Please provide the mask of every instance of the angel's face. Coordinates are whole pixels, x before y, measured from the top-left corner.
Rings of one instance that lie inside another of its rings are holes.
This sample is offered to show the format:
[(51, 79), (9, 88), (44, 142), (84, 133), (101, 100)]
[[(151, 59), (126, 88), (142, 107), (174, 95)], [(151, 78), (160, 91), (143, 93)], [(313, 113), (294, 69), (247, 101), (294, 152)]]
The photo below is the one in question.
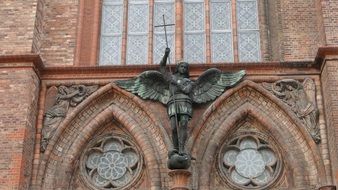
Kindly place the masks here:
[(178, 65), (178, 72), (181, 74), (186, 74), (188, 71), (188, 64), (186, 63), (182, 63)]

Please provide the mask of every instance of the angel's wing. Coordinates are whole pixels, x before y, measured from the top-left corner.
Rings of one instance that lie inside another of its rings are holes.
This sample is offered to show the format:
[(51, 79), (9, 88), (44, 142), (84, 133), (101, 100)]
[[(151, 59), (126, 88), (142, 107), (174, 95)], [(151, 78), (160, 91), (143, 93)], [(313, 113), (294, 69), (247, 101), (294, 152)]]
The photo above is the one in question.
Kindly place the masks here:
[(238, 83), (243, 77), (245, 75), (245, 71), (243, 70), (239, 71), (235, 73), (224, 73), (218, 69), (214, 68), (211, 68), (204, 72), (197, 80), (192, 91), (192, 95), (191, 96), (193, 100), (193, 102), (198, 103), (204, 103), (215, 99), (222, 94), (225, 89), (228, 88), (232, 87)]
[(143, 99), (149, 99), (159, 101), (164, 104), (167, 104), (168, 101), (170, 96), (169, 90), (169, 86), (168, 82), (164, 78), (163, 74), (157, 71), (147, 71), (143, 72), (138, 76), (132, 79), (116, 81), (115, 83), (120, 87), (134, 94), (139, 96)]

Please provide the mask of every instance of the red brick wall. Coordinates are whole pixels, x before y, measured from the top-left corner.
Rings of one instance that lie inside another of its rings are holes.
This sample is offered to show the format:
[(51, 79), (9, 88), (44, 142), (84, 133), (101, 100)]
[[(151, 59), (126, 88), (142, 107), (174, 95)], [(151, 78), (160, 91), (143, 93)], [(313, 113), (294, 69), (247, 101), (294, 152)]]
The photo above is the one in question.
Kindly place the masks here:
[(334, 182), (337, 186), (338, 182), (338, 149), (337, 151), (338, 143), (338, 86), (338, 59), (330, 61), (326, 61), (325, 67), (323, 68), (321, 81), (322, 83), (323, 94), (325, 110), (326, 121), (327, 131), (327, 138), (329, 146), (329, 151), (332, 167)]
[(10, 54), (23, 53), (31, 52), (32, 46), (33, 32), (35, 17), (37, 0), (1, 0), (0, 5), (0, 55), (6, 54)]
[(335, 0), (323, 0), (321, 1), (322, 5), (322, 8), (324, 23), (326, 37), (326, 41), (327, 45), (331, 46), (334, 45), (338, 45), (338, 2)]
[[(43, 0), (40, 2), (43, 9), (38, 11), (38, 18), (43, 18), (43, 38), (41, 44), (41, 49), (40, 53), (44, 61), (44, 64), (48, 66), (53, 65), (73, 65), (74, 59), (76, 35), (76, 31), (78, 15), (78, 0), (72, 0), (68, 1), (64, 0), (52, 1), (45, 1)], [(39, 15), (43, 15), (42, 17)]]
[(30, 182), (34, 149), (35, 130), (35, 126), (37, 110), (37, 103), (39, 87), (39, 81), (35, 72), (30, 68), (0, 68), (0, 140), (1, 149), (0, 158), (0, 189), (28, 189)]
[(281, 17), (280, 36), (281, 34), (281, 53), (282, 55), (281, 60), (287, 61), (296, 60), (313, 60), (317, 52), (319, 46), (322, 46), (324, 43), (320, 36), (320, 32), (318, 25), (321, 25), (318, 22), (316, 12), (319, 11), (318, 6), (315, 0), (283, 0), (280, 1), (281, 7), (280, 11)]
[(44, 7), (45, 9), (45, 0), (38, 0), (36, 12), (36, 16), (35, 23), (33, 40), (32, 51), (36, 53), (40, 53), (41, 49), (42, 42), (44, 31), (44, 27), (43, 22), (45, 14)]

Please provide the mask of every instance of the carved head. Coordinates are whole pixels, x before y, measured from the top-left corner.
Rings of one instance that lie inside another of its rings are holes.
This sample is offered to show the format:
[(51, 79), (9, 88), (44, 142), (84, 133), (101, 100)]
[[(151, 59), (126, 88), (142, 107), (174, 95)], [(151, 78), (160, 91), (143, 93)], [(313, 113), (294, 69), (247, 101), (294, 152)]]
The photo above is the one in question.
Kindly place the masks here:
[(187, 62), (181, 61), (177, 63), (176, 67), (175, 72), (174, 74), (178, 74), (177, 73), (184, 76), (185, 78), (189, 78), (190, 77), (189, 72), (189, 64)]

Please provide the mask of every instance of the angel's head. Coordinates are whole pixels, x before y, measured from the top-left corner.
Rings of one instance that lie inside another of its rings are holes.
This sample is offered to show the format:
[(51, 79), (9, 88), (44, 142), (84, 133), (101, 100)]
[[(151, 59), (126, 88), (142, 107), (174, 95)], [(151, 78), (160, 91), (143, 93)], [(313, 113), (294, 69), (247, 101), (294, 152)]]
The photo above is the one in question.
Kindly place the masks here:
[(177, 63), (176, 67), (175, 72), (174, 74), (178, 74), (183, 75), (185, 78), (189, 78), (189, 64), (187, 62), (181, 61)]

